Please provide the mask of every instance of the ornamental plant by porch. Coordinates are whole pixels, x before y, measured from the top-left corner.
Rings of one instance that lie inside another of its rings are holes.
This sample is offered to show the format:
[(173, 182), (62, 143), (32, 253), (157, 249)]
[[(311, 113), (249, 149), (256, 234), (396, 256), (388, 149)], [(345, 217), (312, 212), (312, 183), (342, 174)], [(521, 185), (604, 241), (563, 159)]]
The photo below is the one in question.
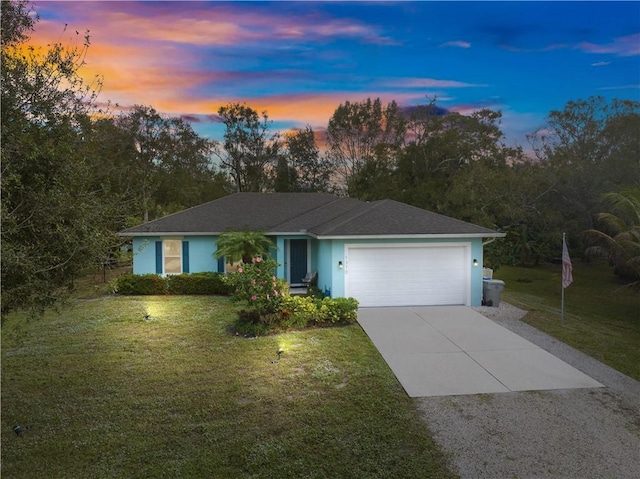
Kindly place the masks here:
[(232, 299), (237, 302), (243, 303), (246, 307), (246, 311), (259, 321), (265, 322), (269, 316), (279, 311), (279, 307), (284, 296), (289, 294), (287, 281), (276, 278), (275, 273), (278, 263), (271, 258), (253, 257), (250, 262), (245, 262), (238, 268), (237, 272), (232, 274), (230, 278), (235, 290)]

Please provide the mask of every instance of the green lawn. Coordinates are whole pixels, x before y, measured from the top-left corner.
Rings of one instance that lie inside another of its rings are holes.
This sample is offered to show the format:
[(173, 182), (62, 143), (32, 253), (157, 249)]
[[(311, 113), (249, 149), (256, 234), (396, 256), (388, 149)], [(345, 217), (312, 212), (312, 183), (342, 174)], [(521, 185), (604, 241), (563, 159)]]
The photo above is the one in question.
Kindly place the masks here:
[(565, 291), (565, 323), (561, 324), (561, 265), (545, 265), (534, 268), (503, 267), (494, 273), (494, 278), (505, 280), (506, 286), (502, 296), (504, 300), (529, 312), (524, 321), (624, 373), (640, 381), (640, 291), (626, 287), (614, 276), (610, 267), (602, 263), (585, 264), (573, 261), (573, 282)]
[[(444, 478), (455, 477), (447, 468), (446, 459), (433, 442), (417, 410), (359, 326), (318, 329), (253, 339), (230, 336), (227, 332), (235, 311), (227, 299), (214, 297), (104, 297), (73, 302), (58, 312), (49, 312), (39, 320), (13, 314), (2, 328), (2, 472), (4, 477), (91, 478), (177, 477), (198, 478)], [(11, 430), (14, 424), (33, 426), (19, 438)], [(285, 348), (280, 361), (274, 361), (279, 347)]]

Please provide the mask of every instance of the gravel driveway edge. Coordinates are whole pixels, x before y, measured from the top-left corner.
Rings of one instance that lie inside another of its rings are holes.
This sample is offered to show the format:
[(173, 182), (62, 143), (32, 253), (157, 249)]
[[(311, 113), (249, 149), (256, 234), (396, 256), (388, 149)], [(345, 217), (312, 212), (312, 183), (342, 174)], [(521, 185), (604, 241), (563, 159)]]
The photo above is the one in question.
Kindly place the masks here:
[(628, 377), (552, 337), (520, 321), (527, 313), (507, 303), (501, 302), (500, 307), (478, 307), (474, 309), (495, 322), (548, 351), (603, 384), (604, 388), (553, 390), (458, 396), (416, 398), (417, 405), (434, 438), (449, 456), (452, 468), (463, 478), (476, 479), (527, 478), (599, 479), (606, 477), (637, 479), (640, 468), (640, 383)]

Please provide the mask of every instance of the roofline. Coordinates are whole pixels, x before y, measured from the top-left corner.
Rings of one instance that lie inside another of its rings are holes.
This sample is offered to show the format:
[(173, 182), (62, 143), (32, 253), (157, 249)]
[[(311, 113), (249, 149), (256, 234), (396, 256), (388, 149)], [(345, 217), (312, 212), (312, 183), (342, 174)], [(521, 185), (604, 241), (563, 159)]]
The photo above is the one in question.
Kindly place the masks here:
[[(297, 232), (265, 232), (265, 236), (293, 236), (306, 235), (318, 239), (340, 239), (344, 240), (357, 239), (431, 239), (435, 238), (439, 239), (456, 238), (502, 238), (506, 236), (506, 233), (495, 232), (491, 233), (441, 234), (418, 234), (354, 235), (320, 235), (307, 231), (299, 231)], [(133, 233), (118, 233), (119, 236), (124, 237), (166, 236), (219, 236), (225, 232), (135, 232)]]
[[(218, 236), (224, 233), (228, 233), (230, 231), (222, 231), (220, 232), (128, 232), (120, 232), (116, 234), (121, 237), (133, 237), (156, 236)], [(290, 236), (307, 235), (315, 238), (317, 235), (308, 231), (286, 232), (276, 232), (266, 231), (262, 233), (266, 236)]]
[(476, 233), (454, 234), (449, 233), (445, 234), (411, 234), (379, 235), (317, 235), (316, 239), (341, 239), (345, 240), (354, 239), (437, 239), (460, 238), (486, 238), (490, 237), (499, 238), (505, 237), (506, 233), (499, 233)]
[(208, 232), (129, 232), (131, 233), (123, 232), (119, 232), (117, 236), (124, 237), (134, 237), (157, 236), (216, 236), (222, 233)]

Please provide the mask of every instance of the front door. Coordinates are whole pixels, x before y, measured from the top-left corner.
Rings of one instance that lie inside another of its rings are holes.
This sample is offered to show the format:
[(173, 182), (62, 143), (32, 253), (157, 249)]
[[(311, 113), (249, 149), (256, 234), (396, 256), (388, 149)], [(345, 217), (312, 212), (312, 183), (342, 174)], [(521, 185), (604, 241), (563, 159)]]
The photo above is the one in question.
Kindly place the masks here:
[(301, 239), (289, 240), (289, 281), (291, 285), (302, 284), (302, 279), (307, 275), (307, 240)]

